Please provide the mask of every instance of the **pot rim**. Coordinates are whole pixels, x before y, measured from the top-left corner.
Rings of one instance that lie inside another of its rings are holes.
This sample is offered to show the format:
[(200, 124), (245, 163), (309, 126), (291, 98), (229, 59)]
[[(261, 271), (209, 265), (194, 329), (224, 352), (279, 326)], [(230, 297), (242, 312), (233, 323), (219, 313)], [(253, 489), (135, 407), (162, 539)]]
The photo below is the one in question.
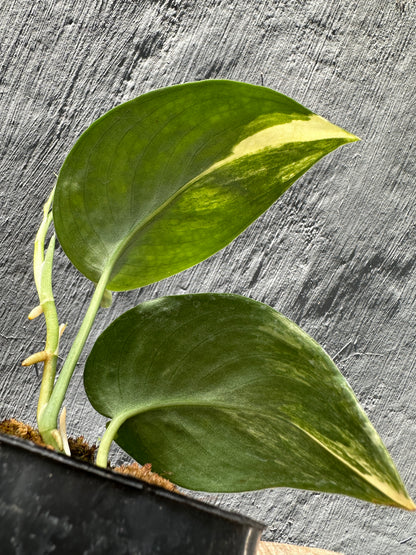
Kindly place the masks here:
[(90, 463), (69, 457), (65, 454), (54, 451), (36, 444), (28, 440), (6, 434), (0, 433), (0, 451), (2, 443), (51, 460), (55, 462), (74, 469), (108, 479), (127, 487), (149, 493), (158, 497), (172, 500), (178, 503), (188, 505), (198, 510), (213, 514), (227, 520), (261, 530), (265, 529), (266, 525), (249, 517), (233, 511), (229, 511), (203, 501), (182, 494), (169, 491), (161, 487), (130, 476), (115, 472), (111, 470), (98, 467)]

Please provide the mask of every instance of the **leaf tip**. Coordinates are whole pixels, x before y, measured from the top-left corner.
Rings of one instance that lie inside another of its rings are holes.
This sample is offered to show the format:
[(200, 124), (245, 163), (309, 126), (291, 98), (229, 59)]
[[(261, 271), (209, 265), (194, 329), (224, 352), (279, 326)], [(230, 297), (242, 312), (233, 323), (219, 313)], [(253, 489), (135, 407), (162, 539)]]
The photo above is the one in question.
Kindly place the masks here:
[(352, 133), (343, 128), (328, 122), (331, 127), (337, 129), (338, 131), (339, 137), (343, 139), (346, 143), (354, 143), (357, 141), (361, 141), (360, 137), (358, 137)]
[(416, 511), (416, 506), (415, 504), (408, 494), (406, 490), (403, 490), (405, 491), (399, 493), (399, 492), (395, 495), (390, 497), (393, 502), (392, 505), (398, 508), (403, 509), (409, 511)]
[(412, 499), (409, 497), (406, 501), (406, 503), (402, 505), (402, 508), (409, 511), (414, 511), (416, 510), (416, 506)]
[(345, 145), (345, 143), (360, 141), (360, 138), (344, 129), (322, 117), (312, 113), (308, 121), (308, 130), (309, 140), (328, 139), (341, 139)]
[[(410, 511), (416, 511), (416, 506), (410, 497), (405, 487), (399, 478), (399, 483), (394, 486), (384, 481), (378, 479), (374, 476), (368, 481), (385, 496), (385, 500), (380, 502), (382, 504), (392, 506)], [(379, 501), (372, 501), (377, 503)]]
[(363, 140), (359, 137), (346, 131), (346, 136), (347, 142), (355, 142)]

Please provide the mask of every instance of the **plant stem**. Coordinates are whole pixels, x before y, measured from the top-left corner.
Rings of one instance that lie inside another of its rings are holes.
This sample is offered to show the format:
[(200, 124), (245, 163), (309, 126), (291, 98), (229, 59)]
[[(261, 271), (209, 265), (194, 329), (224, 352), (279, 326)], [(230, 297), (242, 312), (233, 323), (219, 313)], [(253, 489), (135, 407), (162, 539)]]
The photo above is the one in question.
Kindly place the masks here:
[(115, 438), (118, 431), (120, 427), (126, 419), (126, 414), (122, 414), (110, 421), (105, 431), (100, 443), (97, 453), (96, 461), (96, 465), (103, 468), (107, 468), (108, 463), (109, 451), (112, 443)]
[(107, 265), (97, 285), (89, 306), (77, 335), (67, 357), (54, 387), (47, 406), (43, 409), (38, 422), (39, 430), (44, 441), (56, 448), (61, 449), (61, 447), (57, 441), (57, 422), (60, 410), (62, 406), (68, 386), (81, 353), (90, 331), (101, 302), (103, 296), (106, 290), (106, 286), (111, 275), (112, 265)]
[(57, 313), (52, 291), (52, 279), (51, 275), (53, 254), (55, 243), (55, 237), (53, 236), (49, 245), (43, 266), (41, 285), (41, 291), (39, 295), (40, 304), (45, 318), (47, 334), (46, 332), (45, 355), (44, 366), (42, 380), (38, 401), (37, 418), (39, 419), (43, 409), (49, 401), (52, 391), (55, 378), (59, 344), (59, 325)]
[(44, 366), (38, 403), (37, 414), (38, 428), (44, 441), (58, 450), (64, 450), (65, 441), (58, 429), (57, 421), (69, 383), (80, 355), (90, 331), (98, 309), (106, 292), (106, 288), (113, 266), (112, 261), (107, 265), (98, 283), (83, 321), (55, 385), (56, 370), (60, 337), (61, 333), (52, 288), (52, 279), (53, 259), (55, 244), (55, 234), (51, 239), (45, 255), (45, 244), (46, 236), (52, 220), (52, 214), (50, 210), (54, 195), (54, 188), (43, 209), (43, 218), (35, 239), (33, 263), (34, 278), (39, 298), (39, 305), (29, 313), (29, 319), (33, 319), (43, 313), (45, 318), (46, 326), (46, 338), (45, 349), (29, 357), (22, 364), (26, 366), (38, 362), (43, 362)]
[(40, 304), (29, 314), (29, 319), (33, 319), (43, 313), (45, 318), (46, 328), (46, 341), (44, 351), (33, 355), (23, 362), (25, 366), (37, 361), (42, 361), (44, 365), (38, 403), (37, 414), (38, 419), (44, 407), (50, 399), (55, 377), (59, 343), (59, 326), (52, 288), (52, 270), (55, 245), (55, 235), (51, 239), (46, 254), (44, 253), (46, 236), (52, 220), (50, 209), (54, 194), (54, 188), (43, 208), (43, 218), (35, 238), (33, 262), (33, 269), (35, 282)]

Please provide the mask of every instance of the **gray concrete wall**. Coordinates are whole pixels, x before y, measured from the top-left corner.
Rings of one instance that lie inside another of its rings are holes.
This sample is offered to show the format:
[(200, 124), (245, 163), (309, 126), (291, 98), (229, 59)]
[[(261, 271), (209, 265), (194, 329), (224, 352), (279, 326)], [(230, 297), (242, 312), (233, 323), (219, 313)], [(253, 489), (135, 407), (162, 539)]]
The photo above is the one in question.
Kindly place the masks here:
[[(416, 320), (415, 215), (415, 41), (416, 3), (412, 0), (200, 0), (68, 0), (2, 0), (0, 11), (0, 72), (1, 300), (0, 340), (1, 346), (0, 417), (15, 415), (34, 424), (38, 378), (33, 369), (21, 369), (20, 360), (42, 346), (44, 328), (40, 321), (28, 323), (27, 314), (37, 301), (31, 275), (32, 242), (41, 209), (65, 157), (78, 135), (97, 117), (116, 105), (152, 89), (187, 81), (222, 77), (266, 85), (293, 97), (316, 112), (363, 138), (362, 142), (344, 147), (321, 161), (234, 243), (201, 265), (137, 292), (117, 294), (113, 308), (100, 314), (92, 340), (104, 326), (134, 303), (165, 294), (212, 291), (240, 293), (267, 303), (293, 319), (325, 347), (339, 365), (387, 445), (412, 495), (416, 497), (415, 458), (416, 454), (415, 355)], [(202, 496), (223, 507), (242, 512), (270, 524), (263, 539), (313, 545), (355, 555), (409, 555), (416, 551), (416, 515), (340, 497), (281, 489), (230, 496)], [(91, 293), (91, 285), (73, 269), (62, 253), (57, 254), (55, 287), (61, 321), (69, 322), (63, 354), (80, 321), (80, 316)], [(103, 419), (93, 413), (83, 392), (81, 363), (67, 400), (70, 432), (95, 440), (103, 431)]]

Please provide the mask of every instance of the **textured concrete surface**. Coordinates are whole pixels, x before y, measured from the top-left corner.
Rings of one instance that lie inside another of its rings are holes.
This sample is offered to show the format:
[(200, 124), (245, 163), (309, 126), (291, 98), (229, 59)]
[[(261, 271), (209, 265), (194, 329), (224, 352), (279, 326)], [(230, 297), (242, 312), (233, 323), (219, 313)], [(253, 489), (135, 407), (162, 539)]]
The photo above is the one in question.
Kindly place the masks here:
[[(314, 111), (363, 138), (362, 142), (344, 147), (321, 161), (234, 243), (204, 263), (177, 276), (135, 292), (117, 295), (113, 308), (100, 314), (92, 338), (120, 313), (137, 302), (165, 294), (211, 291), (240, 293), (269, 304), (297, 322), (327, 349), (344, 373), (388, 447), (412, 495), (416, 496), (415, 458), (416, 454), (415, 355), (416, 320), (415, 215), (415, 43), (416, 3), (412, 0), (211, 0), (196, 2), (188, 0), (68, 0), (7, 0), (0, 7), (0, 72), (1, 302), (0, 342), (1, 346), (0, 417), (13, 415), (34, 423), (39, 378), (33, 369), (21, 369), (20, 360), (43, 345), (43, 325), (38, 321), (28, 323), (27, 314), (36, 302), (31, 275), (31, 245), (42, 205), (54, 183), (55, 176), (75, 139), (95, 118), (121, 102), (155, 88), (187, 81), (221, 77), (266, 85), (292, 96)], [(416, 551), (416, 515), (340, 497), (283, 489), (228, 496), (200, 496), (229, 509), (237, 510), (270, 524), (264, 539), (319, 547), (354, 555), (410, 554)], [(57, 254), (55, 287), (61, 321), (69, 322), (63, 353), (79, 323), (91, 291), (91, 285), (73, 269), (62, 253)], [(83, 433), (92, 441), (103, 432), (103, 418), (94, 415), (82, 391), (81, 364), (67, 399), (70, 433)]]

